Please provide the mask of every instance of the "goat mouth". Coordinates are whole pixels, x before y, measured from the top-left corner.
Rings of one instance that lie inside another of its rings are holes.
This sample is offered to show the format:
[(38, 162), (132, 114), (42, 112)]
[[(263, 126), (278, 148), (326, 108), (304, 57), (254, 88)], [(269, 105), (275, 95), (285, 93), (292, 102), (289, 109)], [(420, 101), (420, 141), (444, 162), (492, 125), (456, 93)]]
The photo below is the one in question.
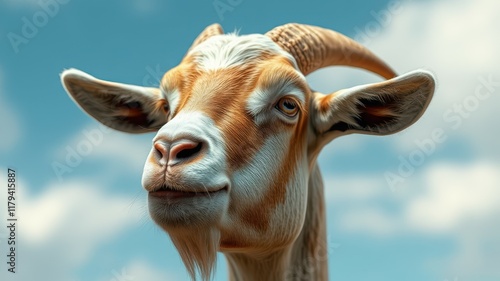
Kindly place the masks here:
[(197, 197), (209, 197), (216, 194), (227, 190), (227, 185), (217, 190), (191, 191), (180, 190), (172, 187), (164, 185), (160, 188), (154, 191), (149, 192), (149, 196), (150, 196), (162, 199), (179, 199)]

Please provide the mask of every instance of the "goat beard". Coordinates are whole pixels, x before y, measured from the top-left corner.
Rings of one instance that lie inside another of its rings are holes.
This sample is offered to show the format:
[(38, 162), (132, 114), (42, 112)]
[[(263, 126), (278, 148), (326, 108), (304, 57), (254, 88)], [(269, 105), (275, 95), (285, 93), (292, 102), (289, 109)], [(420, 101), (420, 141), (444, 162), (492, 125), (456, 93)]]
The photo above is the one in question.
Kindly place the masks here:
[(209, 281), (213, 276), (220, 239), (220, 231), (212, 226), (198, 226), (184, 229), (169, 230), (168, 233), (174, 245), (178, 251), (184, 264), (190, 275), (192, 280), (196, 280), (196, 272), (199, 272), (202, 281)]

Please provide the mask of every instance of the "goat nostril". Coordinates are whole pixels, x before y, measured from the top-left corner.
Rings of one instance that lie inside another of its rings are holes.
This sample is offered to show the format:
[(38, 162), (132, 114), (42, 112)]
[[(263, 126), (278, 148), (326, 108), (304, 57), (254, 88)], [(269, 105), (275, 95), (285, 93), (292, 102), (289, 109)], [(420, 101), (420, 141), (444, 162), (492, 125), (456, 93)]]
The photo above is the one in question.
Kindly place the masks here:
[(154, 147), (157, 154), (160, 159), (162, 159), (164, 157), (168, 156), (167, 149), (164, 145), (158, 142), (156, 142), (155, 144), (154, 142)]
[(196, 154), (201, 150), (202, 146), (202, 144), (200, 143), (193, 148), (185, 149), (179, 152), (176, 156), (179, 159), (188, 158)]
[(201, 151), (203, 144), (200, 142), (185, 141), (178, 144), (174, 145), (171, 149), (169, 157), (169, 163), (170, 161), (173, 165), (174, 164), (179, 161), (189, 158), (197, 154)]

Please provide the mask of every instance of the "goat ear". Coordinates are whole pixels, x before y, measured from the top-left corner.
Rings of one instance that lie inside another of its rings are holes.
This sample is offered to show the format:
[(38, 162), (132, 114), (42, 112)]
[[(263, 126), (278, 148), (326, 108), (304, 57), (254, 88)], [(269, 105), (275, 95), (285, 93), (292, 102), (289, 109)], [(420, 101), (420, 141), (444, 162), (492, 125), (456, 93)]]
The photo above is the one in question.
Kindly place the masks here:
[(69, 95), (81, 109), (100, 122), (107, 126), (120, 131), (131, 133), (143, 133), (157, 130), (167, 122), (168, 105), (166, 100), (162, 98), (159, 89), (136, 86), (99, 80), (81, 71), (74, 69), (70, 69), (64, 71), (61, 75), (62, 84)]
[(338, 136), (354, 133), (385, 135), (396, 133), (408, 127), (419, 119), (431, 101), (435, 87), (434, 77), (428, 72), (420, 70), (411, 72), (393, 79), (378, 83), (365, 85), (339, 91), (329, 95), (316, 94), (313, 104), (314, 108), (314, 116), (313, 123), (316, 131), (321, 135), (326, 135), (330, 140)]

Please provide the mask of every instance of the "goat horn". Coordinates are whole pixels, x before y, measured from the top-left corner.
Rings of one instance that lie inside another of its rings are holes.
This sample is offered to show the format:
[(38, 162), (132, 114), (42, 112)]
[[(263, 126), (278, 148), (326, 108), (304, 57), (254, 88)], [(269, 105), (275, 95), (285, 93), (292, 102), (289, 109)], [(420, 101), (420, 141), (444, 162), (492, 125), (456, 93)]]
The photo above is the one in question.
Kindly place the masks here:
[(302, 73), (306, 75), (318, 69), (329, 66), (338, 65), (352, 66), (368, 70), (388, 79), (395, 77), (396, 73), (385, 63), (379, 58), (366, 48), (357, 42), (337, 32), (319, 27), (293, 23), (277, 27), (265, 34), (270, 38), (288, 52), (295, 58)]
[(209, 38), (213, 36), (218, 35), (224, 34), (224, 32), (222, 28), (219, 24), (215, 23), (206, 27), (199, 35), (195, 40), (189, 50), (193, 49), (195, 47)]

